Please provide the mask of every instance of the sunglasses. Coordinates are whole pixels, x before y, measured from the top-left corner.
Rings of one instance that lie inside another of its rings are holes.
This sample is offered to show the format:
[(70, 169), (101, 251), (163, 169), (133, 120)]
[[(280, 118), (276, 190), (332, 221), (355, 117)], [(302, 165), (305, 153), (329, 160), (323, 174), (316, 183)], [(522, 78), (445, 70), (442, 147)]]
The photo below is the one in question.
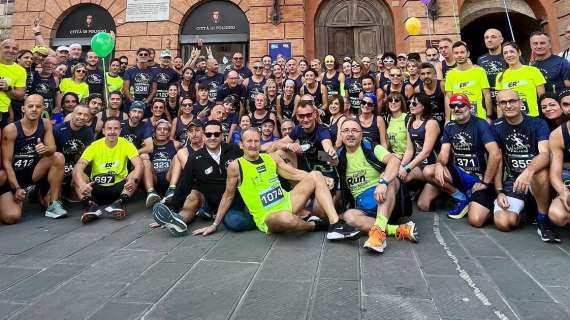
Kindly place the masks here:
[(353, 63), (352, 68), (359, 68), (360, 66), (361, 65), (354, 64)]
[(403, 75), (401, 74), (390, 74), (390, 77), (400, 77)]
[(397, 103), (401, 102), (401, 99), (397, 98), (392, 98), (387, 100), (391, 103)]
[(263, 66), (254, 66), (253, 68), (257, 70), (263, 69)]
[(181, 106), (183, 107), (187, 107), (192, 106), (192, 103), (182, 103)]
[(392, 59), (384, 59), (383, 62), (386, 63), (393, 63), (396, 62)]
[(416, 107), (420, 104), (419, 103), (415, 101), (412, 101), (409, 103), (410, 107)]
[(149, 54), (147, 53), (139, 53), (138, 56), (144, 57), (145, 56), (149, 56)]
[(121, 65), (128, 65), (128, 63), (126, 62), (120, 62)]
[(205, 132), (204, 135), (208, 138), (213, 138), (211, 137), (219, 138), (221, 136), (221, 132)]
[(360, 102), (361, 106), (373, 107), (373, 103), (368, 101), (361, 100)]
[(81, 70), (77, 70), (74, 72), (79, 73), (85, 73), (88, 71), (84, 70), (80, 69)]
[(243, 60), (243, 57), (233, 57), (233, 60)]
[(297, 113), (296, 116), (299, 119), (310, 119), (312, 117), (313, 113), (309, 113), (303, 114)]
[(467, 104), (459, 103), (452, 103), (451, 105), (450, 103), (450, 108), (453, 109), (460, 109), (467, 106)]

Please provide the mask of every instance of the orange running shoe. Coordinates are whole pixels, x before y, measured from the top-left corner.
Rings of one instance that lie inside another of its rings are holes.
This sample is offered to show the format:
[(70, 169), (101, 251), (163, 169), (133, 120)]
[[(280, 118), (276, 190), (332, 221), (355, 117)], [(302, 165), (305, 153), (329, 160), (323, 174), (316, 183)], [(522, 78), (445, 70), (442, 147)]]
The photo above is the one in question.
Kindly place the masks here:
[(364, 244), (364, 248), (365, 248), (372, 252), (377, 253), (383, 253), (383, 252), (387, 245), (386, 240), (386, 233), (380, 229), (377, 225), (373, 225), (369, 231), (369, 237)]
[(397, 240), (409, 240), (416, 243), (419, 241), (418, 230), (414, 222), (410, 221), (405, 224), (401, 224), (397, 227), (396, 234), (395, 236)]

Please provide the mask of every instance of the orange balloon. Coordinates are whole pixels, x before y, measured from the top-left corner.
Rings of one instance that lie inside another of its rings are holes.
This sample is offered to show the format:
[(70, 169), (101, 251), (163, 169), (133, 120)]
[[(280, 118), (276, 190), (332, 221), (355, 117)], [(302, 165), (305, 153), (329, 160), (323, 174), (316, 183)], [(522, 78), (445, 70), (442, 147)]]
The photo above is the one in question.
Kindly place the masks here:
[(420, 33), (421, 29), (421, 25), (420, 20), (415, 17), (410, 17), (412, 18), (407, 19), (405, 23), (405, 28), (409, 35), (416, 35)]

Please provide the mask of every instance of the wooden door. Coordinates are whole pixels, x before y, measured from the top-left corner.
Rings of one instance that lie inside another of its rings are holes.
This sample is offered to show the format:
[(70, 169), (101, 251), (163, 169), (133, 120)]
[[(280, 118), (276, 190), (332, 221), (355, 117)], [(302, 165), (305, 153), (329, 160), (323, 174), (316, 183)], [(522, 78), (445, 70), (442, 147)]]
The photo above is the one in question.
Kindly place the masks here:
[(328, 28), (328, 46), (329, 50), (327, 54), (333, 55), (337, 61), (342, 61), (344, 57), (348, 56), (350, 57), (354, 57), (355, 40), (354, 37), (353, 28)]
[(377, 26), (372, 26), (368, 27), (357, 27), (353, 28), (354, 40), (354, 57), (359, 60), (365, 56), (372, 58), (376, 56), (379, 52), (379, 50), (384, 49), (382, 44), (380, 42), (380, 28)]

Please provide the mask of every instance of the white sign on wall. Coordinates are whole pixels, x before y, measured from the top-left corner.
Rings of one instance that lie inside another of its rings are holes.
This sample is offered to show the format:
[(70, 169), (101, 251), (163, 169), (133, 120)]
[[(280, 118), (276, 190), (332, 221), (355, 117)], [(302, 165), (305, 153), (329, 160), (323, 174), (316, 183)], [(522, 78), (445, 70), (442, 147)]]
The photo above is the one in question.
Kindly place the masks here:
[(127, 0), (126, 19), (127, 22), (147, 21), (160, 21), (169, 20), (169, 14), (170, 0)]

